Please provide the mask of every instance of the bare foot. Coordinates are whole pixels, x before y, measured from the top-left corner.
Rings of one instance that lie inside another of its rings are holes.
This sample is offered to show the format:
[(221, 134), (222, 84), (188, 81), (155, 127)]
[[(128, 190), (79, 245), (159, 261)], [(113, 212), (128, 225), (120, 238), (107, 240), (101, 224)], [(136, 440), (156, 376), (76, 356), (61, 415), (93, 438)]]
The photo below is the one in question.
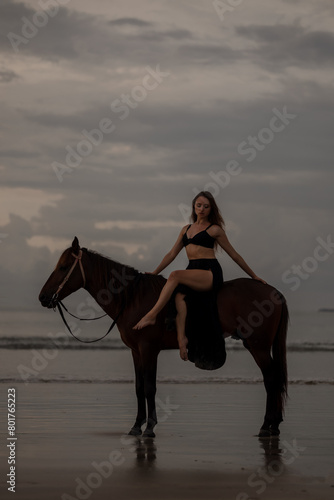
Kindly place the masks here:
[(188, 359), (188, 355), (187, 348), (188, 340), (185, 336), (182, 340), (179, 341), (180, 355), (181, 359), (185, 361), (189, 360)]
[(150, 325), (154, 325), (156, 321), (156, 318), (148, 315), (145, 315), (133, 328), (133, 329), (138, 330), (140, 330)]

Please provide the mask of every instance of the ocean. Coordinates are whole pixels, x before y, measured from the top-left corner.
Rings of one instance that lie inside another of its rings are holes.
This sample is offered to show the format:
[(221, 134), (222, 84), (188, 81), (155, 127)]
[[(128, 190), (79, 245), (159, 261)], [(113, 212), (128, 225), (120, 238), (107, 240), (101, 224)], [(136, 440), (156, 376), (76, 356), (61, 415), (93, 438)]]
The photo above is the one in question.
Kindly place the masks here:
[[(91, 344), (83, 344), (72, 338), (65, 328), (59, 315), (51, 310), (42, 309), (38, 311), (1, 311), (0, 344), (3, 360), (0, 367), (0, 383), (49, 383), (53, 382), (92, 383), (132, 383), (134, 379), (134, 372), (130, 350), (122, 342), (116, 327), (104, 340)], [(287, 341), (289, 384), (334, 384), (334, 366), (333, 362), (334, 340), (334, 312), (290, 312), (290, 322)], [(183, 384), (212, 382), (224, 384), (249, 384), (262, 383), (261, 373), (251, 356), (239, 340), (226, 339), (227, 359), (225, 365), (218, 370), (212, 371), (199, 370), (190, 362), (180, 360), (178, 350), (162, 351), (159, 356), (158, 365), (158, 381), (166, 383)], [(101, 337), (108, 329), (111, 323), (110, 317), (106, 317), (98, 321), (90, 322), (81, 322), (72, 319), (68, 320), (77, 335), (85, 340)]]

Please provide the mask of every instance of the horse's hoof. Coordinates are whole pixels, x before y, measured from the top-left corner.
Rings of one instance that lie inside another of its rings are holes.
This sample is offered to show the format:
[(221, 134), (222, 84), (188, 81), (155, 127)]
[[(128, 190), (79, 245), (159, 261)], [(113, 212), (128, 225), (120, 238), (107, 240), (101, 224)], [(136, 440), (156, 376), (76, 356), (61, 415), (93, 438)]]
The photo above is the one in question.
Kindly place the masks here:
[(260, 429), (260, 431), (258, 435), (258, 437), (262, 438), (273, 437), (277, 437), (280, 435), (280, 431), (277, 427), (273, 427), (271, 424), (268, 429)]
[(154, 438), (156, 436), (153, 430), (151, 429), (146, 429), (143, 434), (143, 437), (147, 437)]
[(271, 426), (270, 430), (272, 438), (273, 437), (278, 437), (280, 434), (280, 430), (277, 428), (272, 428)]
[(134, 427), (129, 431), (128, 435), (136, 436), (140, 436), (142, 433), (142, 432), (141, 428), (135, 427)]
[(264, 438), (271, 437), (271, 433), (270, 429), (260, 429), (260, 431), (258, 435), (257, 436), (257, 437)]
[(143, 437), (155, 437), (155, 435), (154, 430), (153, 432), (154, 426), (155, 424), (152, 425), (152, 424), (147, 426), (143, 433)]

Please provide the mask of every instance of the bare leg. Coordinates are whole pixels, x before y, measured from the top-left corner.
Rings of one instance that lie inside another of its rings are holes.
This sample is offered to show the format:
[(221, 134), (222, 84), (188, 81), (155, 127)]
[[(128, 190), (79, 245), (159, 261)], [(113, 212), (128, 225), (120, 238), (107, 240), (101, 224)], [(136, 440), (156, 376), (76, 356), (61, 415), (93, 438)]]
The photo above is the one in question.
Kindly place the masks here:
[(188, 360), (187, 348), (188, 340), (185, 334), (185, 327), (187, 311), (187, 307), (184, 298), (186, 296), (180, 293), (177, 293), (176, 296), (175, 301), (177, 312), (176, 321), (177, 337), (180, 350), (180, 356), (184, 361)]
[(168, 302), (178, 284), (183, 284), (190, 287), (195, 290), (200, 291), (207, 291), (211, 289), (213, 280), (212, 273), (211, 271), (203, 270), (186, 270), (182, 271), (176, 271), (172, 272), (161, 292), (158, 300), (156, 304), (133, 328), (139, 330), (149, 325), (154, 325), (158, 314)]
[(157, 314), (159, 313), (162, 308), (166, 305), (178, 283), (177, 280), (170, 277), (167, 281), (163, 288), (161, 292), (158, 300), (154, 307), (132, 328), (138, 330), (139, 330), (147, 326), (155, 324)]

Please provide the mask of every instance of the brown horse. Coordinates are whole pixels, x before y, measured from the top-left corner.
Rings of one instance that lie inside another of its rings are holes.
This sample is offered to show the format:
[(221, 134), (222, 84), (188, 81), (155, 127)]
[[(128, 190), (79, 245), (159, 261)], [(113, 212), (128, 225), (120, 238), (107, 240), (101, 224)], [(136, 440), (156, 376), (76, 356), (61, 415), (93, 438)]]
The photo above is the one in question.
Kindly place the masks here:
[[(154, 305), (166, 280), (161, 276), (140, 273), (133, 268), (119, 263), (84, 248), (80, 249), (78, 239), (75, 237), (70, 248), (66, 249), (61, 256), (54, 270), (40, 292), (39, 299), (43, 307), (54, 308), (58, 302), (83, 287), (87, 290), (106, 313), (113, 319), (117, 318), (117, 325), (123, 342), (131, 349), (135, 368), (138, 411), (135, 423), (130, 431), (130, 435), (142, 435), (141, 427), (147, 423), (143, 436), (154, 436), (153, 430), (157, 422), (155, 403), (157, 360), (160, 350), (178, 348), (177, 338), (175, 329), (170, 331), (166, 328), (167, 305), (158, 316), (156, 323), (139, 332), (132, 328), (138, 321)], [(259, 436), (278, 435), (287, 393), (286, 335), (288, 322), (288, 311), (285, 299), (275, 288), (252, 279), (243, 278), (225, 282), (217, 297), (220, 322), (226, 337), (233, 335), (241, 339), (245, 347), (253, 356), (263, 375), (267, 398), (265, 418)]]

